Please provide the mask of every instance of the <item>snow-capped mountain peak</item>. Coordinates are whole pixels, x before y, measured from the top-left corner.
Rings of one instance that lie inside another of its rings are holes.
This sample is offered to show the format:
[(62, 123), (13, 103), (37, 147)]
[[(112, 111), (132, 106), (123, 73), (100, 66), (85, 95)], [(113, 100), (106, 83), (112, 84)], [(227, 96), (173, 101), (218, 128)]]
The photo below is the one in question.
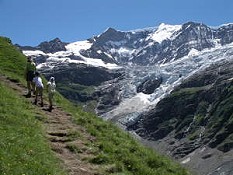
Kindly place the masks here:
[[(160, 63), (165, 63), (179, 59), (187, 55), (192, 55), (194, 50), (201, 51), (204, 49), (210, 49), (216, 47), (220, 47), (233, 41), (233, 25), (230, 24), (224, 25), (218, 28), (211, 28), (201, 23), (188, 22), (182, 25), (171, 25), (162, 23), (158, 27), (141, 29), (142, 30), (130, 31), (121, 31), (109, 28), (101, 34), (84, 41), (80, 41), (72, 43), (62, 43), (58, 38), (50, 42), (44, 42), (35, 48), (27, 47), (22, 47), (23, 53), (33, 55), (33, 51), (36, 58), (43, 56), (43, 61), (39, 60), (37, 61), (40, 63), (44, 62), (48, 57), (58, 55), (55, 53), (61, 51), (66, 55), (62, 56), (57, 56), (57, 61), (62, 57), (77, 63), (88, 64), (99, 62), (102, 64), (91, 64), (94, 66), (103, 66), (107, 68), (110, 63), (114, 67), (128, 65), (152, 65)], [(38, 55), (39, 51), (43, 51), (44, 52)], [(51, 50), (51, 53), (47, 52)]]
[(154, 33), (150, 34), (148, 38), (150, 38), (155, 41), (159, 43), (160, 43), (164, 40), (169, 39), (171, 39), (172, 35), (176, 32), (180, 30), (182, 27), (182, 25), (171, 25), (163, 23), (161, 23), (158, 28)]

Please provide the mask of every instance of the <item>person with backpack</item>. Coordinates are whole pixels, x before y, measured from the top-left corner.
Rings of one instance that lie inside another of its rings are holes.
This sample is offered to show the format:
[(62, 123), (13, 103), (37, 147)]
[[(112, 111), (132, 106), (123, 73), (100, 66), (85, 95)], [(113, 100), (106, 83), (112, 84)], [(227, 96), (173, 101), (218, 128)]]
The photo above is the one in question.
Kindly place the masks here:
[(26, 66), (25, 75), (27, 83), (27, 88), (28, 92), (26, 96), (27, 97), (31, 97), (31, 92), (32, 90), (34, 94), (35, 92), (35, 86), (32, 80), (33, 80), (33, 79), (35, 75), (36, 68), (36, 64), (33, 61), (32, 57), (30, 56), (27, 57), (27, 62)]
[(41, 97), (41, 107), (43, 107), (43, 90), (44, 86), (41, 78), (39, 72), (36, 72), (35, 74), (35, 78), (34, 76), (33, 81), (35, 84), (36, 89), (35, 94), (35, 101), (34, 103), (36, 106), (38, 98), (39, 94)]
[(55, 82), (55, 78), (54, 77), (50, 77), (50, 78), (47, 84), (47, 88), (49, 101), (49, 111), (51, 112), (53, 108), (53, 97), (55, 93), (56, 83)]

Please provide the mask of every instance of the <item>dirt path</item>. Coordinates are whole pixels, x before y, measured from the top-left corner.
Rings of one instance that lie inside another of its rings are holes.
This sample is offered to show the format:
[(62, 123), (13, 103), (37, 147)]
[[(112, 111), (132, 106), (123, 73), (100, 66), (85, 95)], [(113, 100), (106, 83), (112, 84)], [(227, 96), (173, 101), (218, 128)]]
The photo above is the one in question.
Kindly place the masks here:
[[(95, 139), (87, 133), (83, 127), (77, 125), (72, 122), (72, 116), (64, 111), (59, 107), (55, 106), (52, 112), (48, 112), (48, 102), (44, 100), (44, 107), (40, 107), (40, 100), (37, 106), (39, 110), (42, 114), (46, 116), (46, 118), (41, 120), (45, 129), (46, 135), (51, 146), (51, 148), (59, 159), (60, 159), (62, 163), (62, 167), (67, 170), (70, 175), (90, 175), (97, 174), (96, 171), (97, 167), (96, 166), (85, 161), (84, 159), (88, 157), (92, 157), (93, 153), (89, 147), (85, 145), (85, 139), (92, 143)], [(23, 96), (27, 89), (21, 84), (14, 80), (11, 80), (4, 76), (0, 75), (0, 81), (6, 83), (10, 87), (16, 91), (19, 95)], [(35, 97), (27, 98), (32, 104)]]

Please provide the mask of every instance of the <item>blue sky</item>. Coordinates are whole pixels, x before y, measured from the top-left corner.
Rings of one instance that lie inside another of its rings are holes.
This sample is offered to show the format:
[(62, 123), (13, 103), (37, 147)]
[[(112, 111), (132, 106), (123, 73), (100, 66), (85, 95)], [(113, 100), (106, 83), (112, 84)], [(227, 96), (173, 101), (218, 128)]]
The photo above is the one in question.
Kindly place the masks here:
[(66, 42), (71, 42), (88, 39), (94, 35), (98, 35), (110, 27), (120, 30), (126, 31), (130, 30), (157, 26), (161, 23), (174, 24), (182, 24), (189, 21), (200, 22), (210, 26), (218, 26), (227, 23), (233, 23), (233, 0), (146, 0), (0, 0), (0, 36), (5, 36), (10, 38), (14, 44), (27, 45), (35, 46), (44, 41), (48, 41), (57, 37)]

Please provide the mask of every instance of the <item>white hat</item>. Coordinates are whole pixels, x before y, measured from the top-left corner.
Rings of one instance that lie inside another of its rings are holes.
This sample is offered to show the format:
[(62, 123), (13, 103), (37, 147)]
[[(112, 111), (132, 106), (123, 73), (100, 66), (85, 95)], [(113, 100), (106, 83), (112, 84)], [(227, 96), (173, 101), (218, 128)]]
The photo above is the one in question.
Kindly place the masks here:
[(55, 81), (55, 78), (54, 77), (50, 77), (50, 80), (48, 81)]

